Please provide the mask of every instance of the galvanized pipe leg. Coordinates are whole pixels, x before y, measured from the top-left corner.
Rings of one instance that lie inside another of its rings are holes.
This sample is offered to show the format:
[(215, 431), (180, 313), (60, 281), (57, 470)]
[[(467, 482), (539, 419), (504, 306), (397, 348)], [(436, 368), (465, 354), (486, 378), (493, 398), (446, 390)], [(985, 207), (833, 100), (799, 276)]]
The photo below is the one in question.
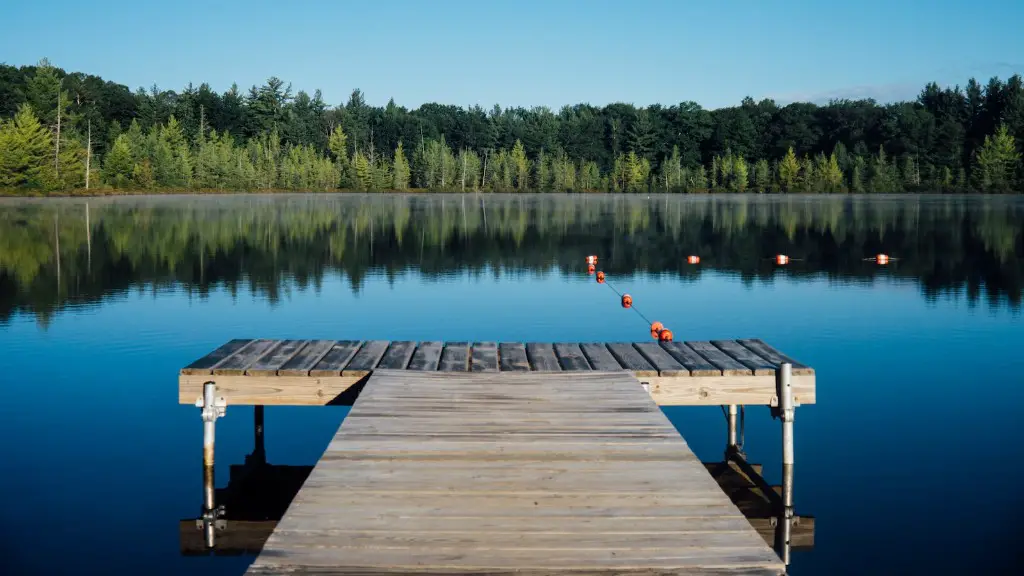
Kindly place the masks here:
[(264, 435), (264, 406), (258, 405), (254, 407), (254, 460), (263, 465), (266, 461)]
[(782, 421), (783, 463), (782, 494), (782, 508), (776, 530), (776, 547), (780, 557), (787, 566), (790, 562), (791, 540), (791, 532), (794, 515), (793, 500), (794, 437), (794, 425), (795, 405), (792, 388), (792, 365), (788, 363), (783, 363), (777, 373), (777, 383), (779, 403), (779, 411)]
[(728, 461), (731, 455), (737, 452), (738, 448), (737, 441), (737, 413), (738, 415), (737, 405), (731, 403), (727, 408), (727, 424), (728, 428), (727, 445), (725, 457), (725, 460)]
[(214, 537), (217, 521), (220, 515), (215, 503), (214, 461), (215, 445), (215, 420), (225, 414), (225, 399), (216, 397), (216, 385), (213, 381), (204, 383), (203, 396), (197, 402), (197, 406), (201, 408), (201, 415), (203, 422), (203, 477), (204, 497), (202, 519), (202, 528), (204, 532), (206, 546), (211, 549), (214, 545)]

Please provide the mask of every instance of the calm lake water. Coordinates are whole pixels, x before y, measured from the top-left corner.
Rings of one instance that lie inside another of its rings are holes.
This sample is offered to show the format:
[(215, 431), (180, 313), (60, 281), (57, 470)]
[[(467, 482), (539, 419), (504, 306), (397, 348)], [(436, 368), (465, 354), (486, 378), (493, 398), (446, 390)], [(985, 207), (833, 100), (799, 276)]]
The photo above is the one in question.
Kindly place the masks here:
[[(202, 503), (201, 424), (197, 408), (177, 404), (177, 369), (229, 339), (241, 337), (360, 339), (593, 341), (646, 339), (647, 326), (585, 272), (584, 256), (596, 253), (615, 288), (630, 292), (642, 313), (671, 327), (678, 339), (760, 337), (818, 371), (818, 404), (796, 410), (796, 513), (816, 518), (814, 547), (793, 551), (791, 574), (1011, 573), (1022, 566), (1024, 398), (1024, 200), (1016, 198), (879, 197), (347, 196), (293, 195), (28, 201), (0, 200), (0, 360), (4, 400), (0, 405), (5, 471), (0, 477), (0, 572), (7, 574), (242, 574), (253, 558), (182, 555), (179, 522), (197, 517)], [(267, 407), (266, 454), (272, 464), (312, 466), (347, 412), (345, 407)], [(721, 411), (715, 407), (665, 410), (702, 461), (721, 461), (726, 431)], [(217, 426), (217, 487), (253, 449), (253, 408), (230, 405)], [(750, 408), (746, 420), (745, 449), (773, 484), (781, 478), (780, 430), (765, 408)], [(864, 260), (878, 252), (897, 258), (886, 268)], [(795, 259), (788, 267), (776, 268), (768, 258), (781, 252)], [(690, 253), (702, 256), (699, 267), (685, 264)]]

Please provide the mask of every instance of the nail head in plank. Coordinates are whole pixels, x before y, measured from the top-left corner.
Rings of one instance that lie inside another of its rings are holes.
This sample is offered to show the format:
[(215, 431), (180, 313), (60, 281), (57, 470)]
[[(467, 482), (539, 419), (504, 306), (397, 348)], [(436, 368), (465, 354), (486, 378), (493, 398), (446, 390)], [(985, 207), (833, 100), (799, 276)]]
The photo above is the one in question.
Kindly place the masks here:
[(791, 358), (759, 339), (739, 339), (737, 342), (777, 366), (787, 362), (792, 364), (792, 373), (796, 375), (814, 374), (814, 370), (808, 366)]
[(471, 371), (476, 372), (494, 372), (498, 371), (498, 351), (496, 342), (477, 342), (472, 345), (471, 356)]
[(590, 371), (591, 367), (581, 349), (579, 344), (573, 343), (555, 343), (554, 350), (561, 368), (565, 371)]
[(549, 343), (526, 343), (526, 351), (531, 367), (534, 371), (549, 372), (553, 372), (562, 371), (555, 354), (553, 345)]
[(181, 370), (181, 374), (193, 375), (198, 374), (210, 374), (214, 366), (226, 358), (235, 353), (252, 342), (254, 341), (250, 339), (233, 339), (222, 345), (213, 351), (198, 359)]
[(524, 344), (516, 342), (504, 342), (499, 344), (499, 365), (500, 371), (519, 372), (530, 371), (530, 367)]
[(720, 350), (710, 342), (702, 341), (691, 342), (687, 340), (686, 344), (713, 365), (722, 370), (722, 374), (726, 376), (735, 375), (752, 375), (752, 371), (748, 368)]
[(342, 376), (363, 376), (369, 374), (378, 364), (388, 348), (389, 342), (384, 340), (375, 340), (365, 342), (351, 360), (342, 370)]
[(661, 347), (658, 342), (650, 341), (652, 342), (639, 342), (634, 345), (637, 350), (655, 367), (661, 376), (689, 376), (690, 372), (680, 363)]
[(272, 376), (277, 375), (279, 369), (294, 356), (308, 342), (304, 340), (284, 340), (262, 356), (246, 370), (246, 375), (257, 376)]
[(754, 375), (775, 375), (775, 366), (757, 354), (749, 350), (735, 340), (712, 340), (712, 344), (748, 368), (750, 368)]
[(335, 342), (332, 340), (314, 340), (308, 342), (305, 346), (278, 370), (277, 374), (280, 376), (306, 376), (313, 367), (330, 351)]
[(442, 352), (438, 370), (448, 372), (465, 372), (469, 370), (469, 342), (447, 342)]
[(213, 367), (213, 375), (243, 375), (246, 369), (265, 353), (278, 344), (278, 341), (272, 340), (256, 340), (225, 359)]
[(582, 351), (589, 361), (595, 371), (622, 371), (623, 367), (618, 363), (608, 350), (605, 344), (601, 343), (584, 343), (580, 345)]
[(409, 363), (407, 369), (417, 371), (435, 371), (438, 367), (442, 349), (442, 343), (438, 341), (428, 341), (419, 343)]
[(416, 343), (409, 341), (395, 341), (390, 343), (384, 355), (376, 367), (376, 369), (405, 369), (409, 363), (416, 348)]
[(677, 341), (661, 342), (660, 345), (666, 351), (689, 371), (691, 376), (719, 376), (723, 375), (722, 370), (714, 366), (683, 342)]
[(314, 367), (308, 374), (312, 377), (340, 376), (343, 369), (357, 352), (363, 342), (360, 341), (343, 340), (335, 342), (332, 347)]
[(608, 350), (623, 368), (632, 372), (639, 376), (658, 376), (657, 370), (635, 349), (631, 343), (618, 342), (618, 343), (607, 343)]

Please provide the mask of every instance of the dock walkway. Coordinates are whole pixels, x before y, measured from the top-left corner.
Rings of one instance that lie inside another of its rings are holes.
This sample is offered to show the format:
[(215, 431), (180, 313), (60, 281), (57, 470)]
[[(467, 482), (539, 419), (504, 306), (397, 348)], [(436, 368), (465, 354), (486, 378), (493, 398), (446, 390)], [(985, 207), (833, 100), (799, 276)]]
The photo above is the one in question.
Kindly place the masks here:
[(518, 573), (523, 574), (783, 574), (786, 568), (711, 477), (633, 373), (593, 370), (590, 364), (587, 371), (575, 372), (459, 372), (400, 370), (375, 367), (338, 432), (248, 572), (252, 574)]

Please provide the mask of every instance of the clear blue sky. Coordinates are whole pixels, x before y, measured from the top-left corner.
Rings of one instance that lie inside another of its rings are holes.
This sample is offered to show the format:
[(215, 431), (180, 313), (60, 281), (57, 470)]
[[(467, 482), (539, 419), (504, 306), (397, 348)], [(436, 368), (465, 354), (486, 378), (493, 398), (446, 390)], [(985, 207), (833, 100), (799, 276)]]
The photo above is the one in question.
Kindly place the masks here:
[(344, 101), (353, 88), (361, 88), (371, 104), (384, 104), (390, 96), (409, 108), (431, 101), (463, 105), (551, 106), (582, 102), (601, 105), (618, 100), (642, 105), (693, 100), (709, 108), (737, 104), (745, 94), (785, 101), (870, 96), (883, 100), (913, 98), (927, 81), (962, 85), (970, 75), (982, 80), (1024, 71), (1024, 2), (1019, 0), (823, 1), (546, 0), (492, 1), (344, 1), (181, 0), (169, 3), (110, 0), (7, 1), (1, 10), (0, 61), (15, 65), (33, 64), (44, 56), (67, 70), (93, 73), (133, 88), (154, 85), (177, 90), (189, 83), (207, 82), (220, 92), (236, 82), (244, 89), (274, 74), (309, 92), (319, 87), (331, 105)]

